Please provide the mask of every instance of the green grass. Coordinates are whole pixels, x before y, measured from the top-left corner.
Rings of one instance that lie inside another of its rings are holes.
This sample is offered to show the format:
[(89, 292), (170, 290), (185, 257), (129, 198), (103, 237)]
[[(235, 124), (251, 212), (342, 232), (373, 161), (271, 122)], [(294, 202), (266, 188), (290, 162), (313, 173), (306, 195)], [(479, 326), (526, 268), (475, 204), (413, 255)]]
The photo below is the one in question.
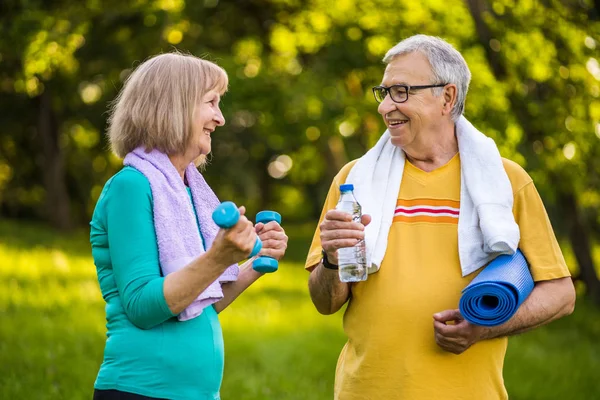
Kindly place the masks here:
[[(85, 231), (70, 235), (58, 235), (40, 226), (3, 221), (0, 227), (0, 399), (66, 399), (70, 400), (91, 399), (92, 387), (102, 356), (105, 335), (103, 302), (98, 287)], [(264, 277), (221, 315), (226, 347), (226, 362), (222, 396), (224, 400), (303, 399), (332, 399), (333, 375), (337, 356), (344, 342), (340, 313), (327, 317), (319, 315), (313, 308), (308, 296), (306, 282), (307, 276), (299, 262), (310, 238), (310, 230), (304, 227), (289, 233), (293, 244), (292, 262), (283, 263), (278, 273)], [(600, 398), (600, 311), (580, 300), (574, 314), (547, 327), (510, 339), (505, 368), (505, 381), (512, 400)]]

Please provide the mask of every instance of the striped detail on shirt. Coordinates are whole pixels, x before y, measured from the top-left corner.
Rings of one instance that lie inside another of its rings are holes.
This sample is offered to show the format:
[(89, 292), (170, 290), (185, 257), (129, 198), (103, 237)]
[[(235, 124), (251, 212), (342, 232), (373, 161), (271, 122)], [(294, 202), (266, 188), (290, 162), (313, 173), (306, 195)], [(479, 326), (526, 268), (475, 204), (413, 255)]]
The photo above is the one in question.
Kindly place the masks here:
[(458, 220), (460, 208), (460, 202), (451, 200), (425, 199), (414, 199), (412, 200), (398, 200), (395, 211), (393, 222), (401, 222), (416, 223), (421, 222), (458, 224)]

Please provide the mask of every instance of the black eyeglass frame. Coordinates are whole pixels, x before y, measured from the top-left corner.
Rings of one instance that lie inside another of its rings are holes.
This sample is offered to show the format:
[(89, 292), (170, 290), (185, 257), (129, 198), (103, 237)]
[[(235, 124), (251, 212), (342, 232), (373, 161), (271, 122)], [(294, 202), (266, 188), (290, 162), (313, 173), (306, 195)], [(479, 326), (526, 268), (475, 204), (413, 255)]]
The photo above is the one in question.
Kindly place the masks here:
[[(415, 90), (432, 88), (448, 86), (448, 82), (444, 84), (424, 85), (409, 86), (411, 85), (398, 84), (387, 87), (383, 86), (376, 86), (372, 88), (373, 94), (375, 99), (377, 103), (380, 103), (389, 95), (394, 103), (403, 103), (408, 101), (409, 95), (410, 90)], [(406, 92), (406, 99), (402, 101), (398, 101), (394, 99), (389, 90), (395, 87), (401, 87), (405, 88)], [(381, 89), (385, 90), (386, 94), (380, 102), (377, 97), (376, 91)]]

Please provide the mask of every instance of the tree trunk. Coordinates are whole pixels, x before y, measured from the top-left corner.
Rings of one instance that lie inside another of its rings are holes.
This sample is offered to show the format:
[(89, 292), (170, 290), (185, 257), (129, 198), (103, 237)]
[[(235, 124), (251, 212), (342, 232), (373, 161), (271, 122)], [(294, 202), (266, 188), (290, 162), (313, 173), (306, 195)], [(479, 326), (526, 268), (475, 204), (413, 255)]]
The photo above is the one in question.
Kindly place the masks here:
[(38, 132), (40, 136), (42, 149), (43, 161), (41, 166), (43, 179), (46, 194), (45, 215), (52, 226), (62, 230), (66, 230), (71, 228), (70, 203), (66, 182), (66, 174), (64, 162), (64, 156), (60, 147), (57, 121), (52, 107), (51, 98), (48, 88), (38, 97)]
[(506, 77), (506, 70), (499, 56), (499, 54), (493, 51), (490, 45), (490, 41), (493, 37), (491, 32), (482, 17), (482, 15), (485, 11), (489, 11), (489, 6), (485, 0), (466, 0), (471, 15), (474, 21), (480, 44), (483, 46), (487, 59), (496, 79), (501, 80)]
[(564, 211), (568, 232), (568, 237), (579, 267), (580, 273), (580, 277), (586, 286), (588, 296), (597, 304), (600, 305), (600, 281), (596, 273), (591, 250), (590, 240), (587, 227), (583, 217), (579, 211), (576, 198), (573, 194), (569, 194), (559, 193), (560, 209)]
[(333, 175), (334, 177), (342, 168), (342, 167), (348, 163), (348, 159), (343, 140), (339, 136), (335, 135), (328, 139), (327, 145), (329, 152), (329, 160), (328, 166), (333, 169), (329, 172), (335, 171)]
[(600, 20), (600, 0), (594, 0), (594, 6), (590, 11), (589, 15), (591, 20)]
[(271, 203), (273, 196), (272, 192), (273, 182), (273, 178), (269, 175), (268, 169), (270, 161), (270, 157), (265, 157), (260, 160), (259, 165), (263, 166), (259, 170), (259, 176), (258, 185), (260, 190), (259, 194), (258, 213), (262, 210), (267, 210), (271, 209)]

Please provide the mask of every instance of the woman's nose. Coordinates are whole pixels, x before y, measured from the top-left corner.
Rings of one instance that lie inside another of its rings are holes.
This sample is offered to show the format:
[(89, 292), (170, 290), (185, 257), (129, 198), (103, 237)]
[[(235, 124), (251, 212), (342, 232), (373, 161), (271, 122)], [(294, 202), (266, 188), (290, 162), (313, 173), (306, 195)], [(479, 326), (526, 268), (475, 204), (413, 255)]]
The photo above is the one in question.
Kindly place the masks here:
[(223, 126), (225, 123), (225, 119), (220, 109), (218, 107), (215, 113), (214, 118), (214, 119), (217, 123), (218, 126)]

